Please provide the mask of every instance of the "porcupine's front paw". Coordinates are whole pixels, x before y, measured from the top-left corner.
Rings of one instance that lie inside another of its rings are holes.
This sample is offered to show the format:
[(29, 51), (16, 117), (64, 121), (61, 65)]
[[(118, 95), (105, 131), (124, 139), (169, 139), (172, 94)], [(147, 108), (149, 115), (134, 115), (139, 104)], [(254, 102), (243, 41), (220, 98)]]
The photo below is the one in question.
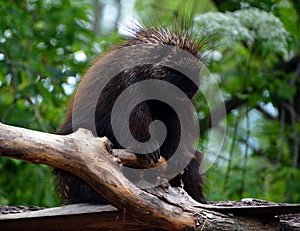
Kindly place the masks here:
[(144, 154), (137, 154), (137, 156), (145, 159), (150, 163), (156, 163), (154, 164), (158, 163), (158, 161), (160, 157), (160, 150), (158, 149), (154, 151), (155, 152)]

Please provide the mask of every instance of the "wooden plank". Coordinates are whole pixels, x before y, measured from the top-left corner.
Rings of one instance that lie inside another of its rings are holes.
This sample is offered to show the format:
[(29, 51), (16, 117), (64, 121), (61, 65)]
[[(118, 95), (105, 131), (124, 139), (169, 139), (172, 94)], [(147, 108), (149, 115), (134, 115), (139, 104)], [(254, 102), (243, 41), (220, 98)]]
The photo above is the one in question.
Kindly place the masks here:
[(148, 229), (149, 227), (143, 223), (125, 213), (118, 211), (115, 207), (108, 205), (77, 204), (75, 205), (69, 205), (60, 207), (45, 209), (37, 211), (26, 212), (17, 214), (10, 214), (0, 215), (0, 231), (13, 230), (44, 230), (48, 231), (53, 230), (105, 230), (122, 230), (126, 229), (135, 230)]

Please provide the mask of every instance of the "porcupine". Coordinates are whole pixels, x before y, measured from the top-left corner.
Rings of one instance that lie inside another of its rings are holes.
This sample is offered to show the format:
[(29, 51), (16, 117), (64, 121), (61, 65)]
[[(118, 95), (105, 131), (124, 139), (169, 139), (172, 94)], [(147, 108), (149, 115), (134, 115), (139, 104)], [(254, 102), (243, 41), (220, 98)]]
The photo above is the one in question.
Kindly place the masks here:
[[(123, 148), (116, 139), (110, 125), (111, 119), (111, 112), (113, 104), (122, 91), (131, 84), (147, 79), (158, 79), (170, 82), (180, 88), (191, 100), (198, 90), (198, 86), (178, 71), (165, 66), (146, 64), (133, 67), (120, 73), (113, 77), (109, 84), (105, 87), (97, 102), (95, 117), (95, 123), (98, 137), (107, 136), (116, 148)], [(136, 154), (140, 158), (146, 158), (148, 161), (156, 163), (161, 156), (168, 160), (176, 150), (180, 137), (180, 131), (181, 127), (175, 111), (167, 104), (153, 100), (149, 100), (139, 104), (131, 114), (129, 123), (131, 132), (134, 138), (141, 142), (147, 141), (150, 137), (149, 130), (149, 124), (154, 120), (159, 120), (163, 122), (167, 129), (167, 134), (166, 139), (158, 150), (144, 155)], [(112, 49), (112, 51), (133, 45), (146, 44), (161, 44), (179, 48), (186, 51), (195, 57), (200, 60), (201, 55), (200, 51), (202, 46), (201, 42), (193, 42), (189, 33), (184, 28), (172, 30), (161, 27), (139, 27), (132, 31), (132, 35), (128, 37), (125, 43)], [(58, 189), (62, 198), (67, 203), (80, 203), (89, 202), (108, 203), (82, 180), (78, 177), (70, 173), (60, 169), (54, 170), (58, 180)], [(199, 151), (194, 151), (194, 156), (184, 170), (169, 182), (171, 186), (176, 187), (183, 186), (186, 192), (197, 201), (201, 202), (205, 202), (203, 194), (203, 177), (200, 173), (199, 169), (202, 159), (202, 155)], [(72, 102), (71, 104), (65, 122), (57, 133), (61, 135), (66, 135), (74, 132), (72, 126)], [(92, 67), (107, 57), (105, 53), (93, 63)], [(96, 72), (91, 68), (86, 72), (97, 78)]]

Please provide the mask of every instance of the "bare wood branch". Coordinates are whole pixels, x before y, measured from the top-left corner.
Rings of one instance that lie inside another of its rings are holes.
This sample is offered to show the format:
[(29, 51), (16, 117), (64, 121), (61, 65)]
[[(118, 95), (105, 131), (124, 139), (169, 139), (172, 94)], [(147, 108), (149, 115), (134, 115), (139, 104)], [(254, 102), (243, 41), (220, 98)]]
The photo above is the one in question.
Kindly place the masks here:
[(61, 136), (23, 129), (1, 124), (0, 127), (0, 155), (14, 158), (37, 164), (45, 164), (63, 169), (71, 172), (77, 175), (90, 184), (91, 187), (118, 208), (124, 210), (130, 214), (135, 216), (154, 227), (168, 227), (168, 229), (179, 230), (185, 226), (194, 227), (194, 221), (193, 214), (185, 213), (180, 213), (182, 209), (171, 206), (152, 195), (138, 188), (125, 178), (121, 172), (119, 167), (99, 146), (105, 146), (106, 138), (95, 138), (89, 131), (81, 129), (71, 135)]
[[(233, 226), (245, 230), (265, 230), (267, 225), (269, 230), (276, 230), (280, 224), (276, 220), (270, 219), (264, 223), (258, 218), (238, 217), (213, 211), (206, 210), (215, 206), (201, 204), (194, 201), (187, 195), (183, 192), (173, 194), (175, 189), (169, 187), (152, 189), (148, 192), (140, 189), (124, 177), (118, 164), (110, 158), (110, 143), (108, 139), (95, 137), (87, 130), (80, 129), (76, 132), (70, 135), (64, 136), (54, 135), (6, 125), (0, 123), (0, 156), (10, 157), (37, 164), (45, 164), (63, 169), (71, 172), (77, 175), (87, 182), (92, 188), (104, 198), (118, 208), (125, 214), (129, 214), (143, 222), (150, 228), (159, 228), (167, 230), (232, 230)], [(123, 158), (122, 152), (126, 153), (124, 160), (133, 154), (128, 152), (119, 150), (114, 152), (119, 152), (119, 159)], [(224, 207), (222, 211), (233, 211)], [(292, 207), (298, 211), (296, 206)]]

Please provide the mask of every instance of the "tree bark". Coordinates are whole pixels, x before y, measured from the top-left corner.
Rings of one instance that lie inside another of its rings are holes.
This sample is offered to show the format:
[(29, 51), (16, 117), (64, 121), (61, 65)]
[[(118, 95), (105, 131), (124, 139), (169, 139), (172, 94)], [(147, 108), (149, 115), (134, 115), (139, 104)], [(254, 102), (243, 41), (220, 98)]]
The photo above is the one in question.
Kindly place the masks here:
[[(216, 206), (201, 204), (195, 201), (191, 198), (180, 188), (171, 188), (168, 184), (161, 187), (153, 188), (146, 191), (139, 188), (122, 175), (122, 168), (116, 163), (129, 158), (135, 159), (132, 154), (123, 150), (118, 150), (118, 156), (111, 158), (114, 153), (111, 149), (111, 143), (106, 137), (102, 138), (94, 137), (88, 130), (80, 129), (74, 133), (66, 136), (54, 135), (6, 125), (0, 123), (0, 156), (13, 158), (37, 164), (45, 164), (65, 170), (77, 175), (87, 182), (95, 191), (108, 201), (126, 214), (130, 215), (145, 223), (150, 228), (158, 228), (166, 230), (231, 230), (235, 229), (244, 230), (267, 230), (276, 230), (281, 226), (279, 221), (273, 218), (266, 219), (249, 217), (234, 216), (231, 214), (223, 214), (219, 212), (243, 213), (243, 210), (233, 210), (229, 207), (220, 208)], [(296, 206), (290, 206), (291, 210), (300, 212), (300, 208)], [(162, 166), (165, 164), (163, 160), (159, 160)], [(218, 211), (208, 210), (213, 209)]]

